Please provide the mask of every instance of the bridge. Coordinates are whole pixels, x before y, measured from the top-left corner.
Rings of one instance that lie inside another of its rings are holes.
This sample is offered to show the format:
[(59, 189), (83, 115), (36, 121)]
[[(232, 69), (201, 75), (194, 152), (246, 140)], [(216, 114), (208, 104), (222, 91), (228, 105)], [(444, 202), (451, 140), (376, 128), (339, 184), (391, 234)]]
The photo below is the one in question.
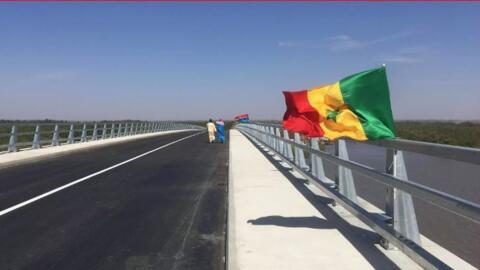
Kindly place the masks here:
[[(477, 179), (471, 180), (471, 193), (462, 193), (462, 172), (468, 171), (477, 178), (480, 161), (480, 150), (476, 149), (404, 140), (379, 141), (362, 143), (342, 140), (332, 144), (314, 139), (310, 140), (272, 123), (241, 123), (230, 130), (226, 144), (208, 144), (203, 125), (191, 122), (133, 122), (22, 124), (8, 127), (9, 132), (0, 133), (0, 178), (0, 269), (423, 269), (477, 269), (480, 265), (477, 253), (480, 246), (480, 210)], [(432, 160), (439, 163), (433, 168)]]

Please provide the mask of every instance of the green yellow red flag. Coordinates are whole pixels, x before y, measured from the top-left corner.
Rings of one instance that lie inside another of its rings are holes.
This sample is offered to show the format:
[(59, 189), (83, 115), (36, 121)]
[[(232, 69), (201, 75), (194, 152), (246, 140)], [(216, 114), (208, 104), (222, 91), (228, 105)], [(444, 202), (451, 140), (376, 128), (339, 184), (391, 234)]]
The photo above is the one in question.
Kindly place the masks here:
[(342, 137), (346, 137), (356, 140), (392, 139), (396, 137), (390, 101), (389, 90), (385, 66), (352, 75), (332, 84), (324, 85), (307, 90), (292, 92), (284, 92), (287, 108), (284, 116), (283, 125), (285, 129), (302, 133), (310, 137), (323, 137), (333, 140)]

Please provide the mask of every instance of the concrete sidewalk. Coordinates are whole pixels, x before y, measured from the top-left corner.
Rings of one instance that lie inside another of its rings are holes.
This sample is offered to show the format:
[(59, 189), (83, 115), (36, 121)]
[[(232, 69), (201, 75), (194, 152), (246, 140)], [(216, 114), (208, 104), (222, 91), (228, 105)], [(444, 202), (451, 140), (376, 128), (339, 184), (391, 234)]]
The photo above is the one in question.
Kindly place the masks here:
[(323, 196), (319, 190), (312, 191), (312, 187), (289, 170), (273, 163), (237, 130), (230, 130), (230, 137), (228, 240), (228, 266), (229, 270), (244, 269), (396, 269), (420, 269), (420, 267), (399, 251), (385, 251), (376, 244), (377, 236), (361, 224), (340, 206), (332, 207), (328, 205), (329, 199)]

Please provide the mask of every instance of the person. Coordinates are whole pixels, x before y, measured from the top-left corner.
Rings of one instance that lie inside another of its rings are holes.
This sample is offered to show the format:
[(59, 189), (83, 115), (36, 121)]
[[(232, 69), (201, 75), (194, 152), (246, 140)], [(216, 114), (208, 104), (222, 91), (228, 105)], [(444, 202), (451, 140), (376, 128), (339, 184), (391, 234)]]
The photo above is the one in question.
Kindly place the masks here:
[(221, 119), (219, 119), (219, 120), (215, 122), (215, 125), (217, 133), (217, 140), (222, 143), (224, 143), (225, 139), (224, 129), (224, 125), (225, 125), (223, 120)]
[(207, 123), (207, 127), (209, 143), (212, 143), (215, 139), (215, 132), (217, 131), (212, 119), (209, 119), (209, 122)]

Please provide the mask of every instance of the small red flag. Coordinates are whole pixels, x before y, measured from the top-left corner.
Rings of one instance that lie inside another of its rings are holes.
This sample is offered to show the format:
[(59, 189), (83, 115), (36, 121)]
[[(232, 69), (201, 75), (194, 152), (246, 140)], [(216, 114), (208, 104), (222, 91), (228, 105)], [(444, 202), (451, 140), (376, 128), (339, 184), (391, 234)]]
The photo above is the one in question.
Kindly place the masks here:
[(249, 119), (249, 115), (247, 114), (240, 114), (242, 115), (237, 115), (235, 118), (235, 120), (245, 119)]

